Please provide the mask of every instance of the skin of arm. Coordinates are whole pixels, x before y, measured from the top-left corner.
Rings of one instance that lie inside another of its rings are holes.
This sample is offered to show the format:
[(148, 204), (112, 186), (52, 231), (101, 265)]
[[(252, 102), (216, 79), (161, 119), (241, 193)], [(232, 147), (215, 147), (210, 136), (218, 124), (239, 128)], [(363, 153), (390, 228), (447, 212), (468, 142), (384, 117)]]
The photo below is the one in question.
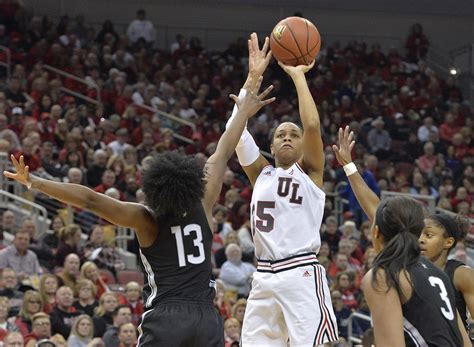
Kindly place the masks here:
[[(375, 217), (375, 213), (380, 202), (380, 200), (376, 194), (371, 190), (363, 179), (359, 172), (357, 172), (347, 177), (359, 203), (371, 222), (372, 222)], [(338, 134), (339, 148), (336, 144), (332, 146), (334, 152), (339, 165), (344, 166), (352, 162), (351, 152), (355, 144), (353, 140), (353, 133), (349, 131), (349, 126), (344, 129), (340, 128)]]
[(379, 347), (401, 347), (405, 346), (403, 323), (402, 303), (396, 290), (392, 287), (387, 291), (385, 279), (385, 272), (381, 268), (377, 273), (377, 287), (374, 288), (372, 282), (372, 269), (365, 275), (362, 281), (362, 289), (370, 310), (374, 328), (375, 344)]
[(461, 266), (456, 269), (453, 280), (455, 288), (461, 292), (463, 296), (466, 303), (467, 308), (471, 315), (471, 317), (474, 317), (474, 269), (466, 266)]
[(292, 79), (296, 89), (298, 98), (299, 111), (304, 131), (303, 134), (303, 167), (308, 170), (308, 174), (316, 185), (321, 189), (323, 185), (323, 178), (325, 159), (323, 144), (320, 128), (320, 120), (316, 105), (310, 91), (304, 74), (314, 66), (315, 60), (309, 65), (287, 66), (279, 62), (279, 64), (283, 69)]
[(207, 215), (208, 220), (211, 225), (212, 221), (212, 209), (219, 196), (222, 187), (223, 177), (227, 166), (227, 162), (233, 154), (249, 117), (253, 116), (260, 108), (274, 101), (275, 98), (264, 100), (273, 87), (269, 86), (262, 94), (258, 95), (258, 91), (260, 87), (263, 78), (259, 77), (257, 84), (250, 84), (250, 88), (244, 98), (241, 101), (235, 94), (230, 97), (235, 101), (238, 106), (238, 110), (231, 124), (223, 134), (218, 143), (216, 151), (206, 162), (205, 171), (207, 180), (204, 197), (202, 202)]

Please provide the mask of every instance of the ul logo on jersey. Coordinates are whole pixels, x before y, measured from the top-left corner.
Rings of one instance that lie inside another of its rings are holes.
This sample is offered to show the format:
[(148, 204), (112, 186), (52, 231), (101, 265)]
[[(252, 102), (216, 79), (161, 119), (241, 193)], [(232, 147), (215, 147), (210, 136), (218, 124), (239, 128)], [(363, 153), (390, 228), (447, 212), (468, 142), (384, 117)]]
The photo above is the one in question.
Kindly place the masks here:
[(294, 178), (288, 177), (279, 177), (278, 180), (278, 190), (277, 192), (279, 196), (284, 197), (288, 196), (291, 190), (290, 200), (289, 200), (291, 203), (300, 204), (301, 206), (303, 197), (302, 196), (298, 196), (298, 191), (300, 184), (298, 183), (292, 183), (293, 179)]

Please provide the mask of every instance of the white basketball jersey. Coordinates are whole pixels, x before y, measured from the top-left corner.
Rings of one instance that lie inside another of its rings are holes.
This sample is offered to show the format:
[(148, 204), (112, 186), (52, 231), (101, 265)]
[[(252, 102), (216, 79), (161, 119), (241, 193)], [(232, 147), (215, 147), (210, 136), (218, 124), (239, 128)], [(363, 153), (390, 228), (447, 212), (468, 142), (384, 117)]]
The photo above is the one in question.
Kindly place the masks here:
[(318, 253), (320, 246), (320, 230), (325, 204), (325, 193), (317, 186), (296, 162), (289, 169), (277, 168), (270, 165), (264, 168), (258, 177), (255, 184), (252, 197), (251, 214), (252, 228), (256, 259), (278, 260), (302, 253), (309, 252)]

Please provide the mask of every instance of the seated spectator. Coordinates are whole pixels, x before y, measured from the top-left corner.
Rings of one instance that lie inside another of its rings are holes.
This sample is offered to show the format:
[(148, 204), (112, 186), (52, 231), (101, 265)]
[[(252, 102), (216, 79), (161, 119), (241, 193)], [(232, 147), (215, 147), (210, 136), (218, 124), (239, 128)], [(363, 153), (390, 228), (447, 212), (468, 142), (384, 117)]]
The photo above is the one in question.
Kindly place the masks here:
[(224, 320), (231, 317), (231, 307), (227, 301), (225, 297), (225, 286), (222, 280), (218, 279), (216, 279), (216, 295), (214, 299), (214, 306)]
[(59, 246), (59, 241), (60, 233), (61, 229), (66, 226), (65, 225), (63, 219), (59, 216), (55, 216), (52, 221), (51, 228), (51, 230), (49, 230), (41, 236), (37, 241), (48, 247), (52, 250), (54, 254), (55, 254)]
[[(352, 313), (352, 311), (346, 307), (343, 303), (341, 293), (336, 290), (331, 293), (331, 299), (333, 304), (334, 312), (336, 317), (337, 325), (339, 332), (339, 336), (347, 340), (348, 338), (348, 332), (349, 318)], [(353, 331), (353, 333), (358, 334), (360, 333)]]
[(131, 323), (125, 323), (121, 325), (120, 325), (118, 333), (119, 341), (120, 342), (118, 346), (119, 347), (135, 347), (137, 343), (137, 339), (136, 330), (135, 326)]
[(253, 274), (257, 270), (251, 263), (242, 262), (242, 252), (239, 245), (235, 244), (229, 244), (225, 250), (226, 256), (228, 260), (222, 265), (220, 273), (220, 278), (228, 289), (236, 290), (240, 296), (247, 297), (249, 293)]
[(156, 31), (154, 26), (151, 21), (146, 19), (146, 14), (145, 10), (141, 9), (136, 12), (136, 17), (129, 25), (127, 29), (127, 36), (132, 43), (135, 44), (142, 38), (148, 45), (153, 45), (156, 37)]
[(353, 250), (353, 244), (351, 240), (347, 238), (346, 238), (339, 240), (339, 245), (338, 249), (340, 254), (346, 254), (349, 260), (349, 268), (355, 272), (359, 271), (362, 265), (360, 261), (356, 258), (352, 256)]
[(234, 318), (230, 318), (225, 321), (224, 326), (225, 347), (238, 347), (239, 345), (240, 338), (241, 332), (241, 325), (239, 321)]
[(384, 130), (384, 126), (385, 122), (379, 117), (371, 123), (373, 129), (370, 130), (367, 136), (367, 142), (371, 153), (375, 155), (379, 159), (386, 159), (390, 156), (391, 141), (391, 137), (388, 131)]
[(435, 155), (434, 151), (434, 147), (433, 143), (429, 142), (426, 142), (423, 147), (424, 154), (417, 159), (416, 162), (418, 167), (423, 174), (431, 175), (433, 172), (433, 170), (436, 165), (438, 161), (438, 157)]
[(23, 347), (24, 345), (24, 339), (21, 333), (12, 331), (7, 334), (4, 339), (3, 343), (4, 343), (3, 347)]
[(139, 325), (141, 317), (144, 312), (144, 304), (142, 298), (142, 287), (136, 282), (132, 281), (127, 283), (125, 287), (125, 295), (126, 303), (130, 307), (132, 314), (132, 322), (135, 326)]
[(247, 300), (243, 298), (242, 298), (238, 300), (237, 301), (232, 307), (232, 309), (231, 313), (233, 318), (237, 319), (240, 323), (242, 326), (244, 317), (247, 304)]
[(99, 186), (101, 182), (101, 178), (103, 175), (106, 169), (107, 160), (107, 156), (106, 152), (102, 149), (96, 149), (94, 153), (92, 165), (88, 168), (86, 176), (88, 186), (93, 187)]
[(56, 293), (59, 286), (59, 281), (56, 275), (50, 274), (45, 274), (40, 278), (39, 292), (41, 296), (43, 303), (43, 312), (47, 313), (47, 314), (51, 313), (52, 309), (56, 304)]
[(334, 279), (335, 279), (338, 273), (341, 272), (348, 271), (351, 269), (349, 265), (349, 259), (347, 255), (348, 254), (341, 253), (337, 253), (334, 259), (331, 263), (328, 272), (328, 276)]
[[(71, 332), (69, 337), (67, 341), (68, 347), (90, 347), (94, 345), (91, 343), (93, 339), (93, 322), (91, 317), (86, 314), (82, 314), (76, 319), (72, 326)], [(93, 342), (98, 342), (95, 338)]]
[(23, 298), (23, 302), (19, 313), (17, 317), (12, 317), (8, 320), (14, 323), (20, 333), (25, 337), (31, 333), (32, 329), (32, 323), (31, 319), (33, 315), (39, 312), (42, 312), (42, 305), (41, 296), (36, 292), (32, 290), (25, 291)]
[(0, 343), (8, 333), (8, 332), (17, 330), (17, 328), (13, 322), (7, 320), (10, 307), (9, 300), (7, 297), (0, 296)]
[(57, 303), (50, 314), (52, 327), (52, 333), (54, 334), (58, 333), (66, 339), (68, 338), (71, 330), (72, 325), (76, 317), (80, 315), (72, 305), (74, 300), (73, 291), (70, 287), (66, 286), (61, 286), (58, 290), (56, 294), (56, 301)]
[(112, 315), (113, 325), (108, 327), (105, 332), (103, 336), (105, 347), (114, 347), (120, 344), (118, 335), (120, 326), (126, 323), (131, 323), (132, 318), (132, 314), (130, 308), (126, 305), (119, 305), (114, 311)]
[(22, 305), (22, 298), (24, 294), (18, 290), (18, 282), (16, 274), (14, 270), (10, 268), (5, 268), (0, 271), (0, 296), (7, 297), (10, 301), (10, 305), (11, 309), (9, 316), (17, 315)]
[(94, 314), (95, 308), (98, 307), (98, 303), (96, 299), (96, 295), (97, 289), (95, 285), (90, 280), (86, 279), (79, 279), (74, 289), (75, 291), (75, 298), (77, 298), (76, 302), (73, 305), (78, 312), (83, 312), (88, 315), (92, 317)]
[(342, 232), (338, 230), (338, 225), (337, 220), (334, 216), (330, 216), (326, 218), (325, 225), (326, 226), (321, 236), (321, 241), (326, 242), (329, 246), (332, 253), (336, 253), (338, 250), (338, 245), (340, 240), (342, 236)]
[[(353, 321), (353, 325), (359, 327), (355, 330), (359, 331), (359, 338), (362, 338), (363, 334), (369, 329), (371, 328), (371, 321), (369, 320), (365, 320), (354, 316)], [(362, 292), (361, 292), (358, 299), (358, 306), (355, 312), (366, 316), (370, 318), (370, 311), (364, 296)]]
[(98, 267), (102, 268), (106, 268), (114, 274), (121, 270), (125, 269), (125, 264), (122, 258), (115, 248), (111, 246), (106, 244), (104, 240), (104, 231), (102, 226), (98, 225), (94, 225), (91, 232), (90, 237), (90, 241), (85, 244), (84, 249), (86, 258), (94, 262)]
[(72, 253), (78, 255), (80, 259), (83, 257), (83, 252), (80, 246), (81, 238), (82, 231), (79, 225), (75, 224), (70, 224), (65, 227), (60, 231), (59, 244), (58, 249), (56, 253), (56, 258), (57, 264), (63, 264), (65, 260), (66, 256)]
[(60, 280), (61, 284), (70, 287), (71, 289), (75, 287), (78, 279), (80, 262), (78, 255), (72, 253), (67, 255), (64, 261), (63, 268), (57, 275)]
[(342, 297), (342, 301), (344, 305), (350, 309), (356, 309), (358, 304), (357, 299), (358, 290), (355, 287), (351, 285), (350, 276), (347, 272), (339, 272), (336, 277), (335, 283), (334, 283), (330, 291), (337, 291), (341, 293)]
[(30, 242), (30, 235), (28, 231), (24, 230), (18, 230), (15, 235), (13, 244), (1, 250), (0, 251), (0, 269), (11, 268), (16, 272), (17, 278), (21, 281), (30, 277), (36, 278), (42, 274), (42, 270), (39, 264), (36, 254), (28, 249)]
[(419, 141), (423, 143), (428, 141), (429, 139), (429, 135), (432, 133), (438, 133), (438, 128), (434, 125), (432, 117), (426, 117), (423, 122), (423, 125), (418, 128), (417, 134)]
[(31, 317), (32, 325), (32, 332), (25, 337), (25, 347), (35, 347), (37, 342), (44, 339), (49, 339), (51, 336), (51, 325), (50, 316), (43, 312), (38, 312)]
[(102, 277), (99, 272), (99, 270), (96, 264), (90, 261), (87, 261), (82, 265), (80, 273), (80, 279), (87, 279), (91, 281), (97, 287), (97, 291), (96, 298), (101, 298), (103, 294), (109, 290), (105, 280)]
[[(10, 233), (8, 234), (14, 235), (16, 230), (16, 216), (13, 211), (7, 210), (3, 212), (2, 216), (1, 231), (0, 229), (1, 234), (5, 232)], [(0, 234), (0, 238), (3, 240), (4, 236)]]
[(93, 316), (94, 326), (94, 337), (102, 337), (104, 334), (108, 326), (113, 326), (113, 319), (112, 317), (113, 313), (117, 307), (118, 303), (117, 295), (113, 292), (105, 292), (100, 298), (99, 302), (99, 306), (96, 308), (94, 318)]

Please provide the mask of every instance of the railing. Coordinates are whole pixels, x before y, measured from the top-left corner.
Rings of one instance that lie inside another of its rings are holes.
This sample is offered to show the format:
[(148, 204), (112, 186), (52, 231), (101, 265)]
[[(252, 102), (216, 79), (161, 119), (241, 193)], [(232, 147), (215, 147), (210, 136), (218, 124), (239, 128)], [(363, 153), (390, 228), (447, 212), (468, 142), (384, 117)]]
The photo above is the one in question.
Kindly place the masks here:
[(196, 129), (196, 125), (192, 122), (186, 120), (172, 114), (164, 112), (165, 111), (158, 110), (148, 105), (133, 104), (135, 105), (135, 107), (143, 109), (158, 115), (164, 120), (163, 125), (169, 126), (174, 131), (173, 136), (179, 140), (180, 140), (191, 144), (195, 142), (193, 140), (179, 134), (175, 132), (180, 126), (189, 126), (194, 132)]
[(348, 338), (350, 346), (353, 346), (354, 343), (359, 344), (363, 343), (361, 339), (355, 336), (353, 336), (353, 327), (352, 329), (353, 323), (353, 319), (355, 318), (367, 321), (372, 322), (371, 317), (360, 313), (354, 312), (349, 316), (348, 321)]
[(96, 92), (96, 99), (94, 99), (70, 89), (63, 86), (61, 86), (61, 90), (66, 93), (70, 94), (76, 97), (97, 105), (101, 104), (101, 89), (96, 83), (92, 81), (88, 81), (84, 79), (49, 65), (43, 63), (42, 67), (46, 70), (56, 74), (64, 78), (68, 78), (80, 83), (84, 84), (88, 87), (92, 87)]
[(19, 214), (24, 217), (28, 217), (32, 218), (35, 222), (37, 229), (37, 233), (36, 237), (40, 236), (48, 230), (48, 222), (47, 213), (46, 209), (42, 206), (35, 203), (29, 200), (4, 190), (0, 190), (0, 205), (4, 208), (11, 210), (17, 215)]
[(381, 194), (381, 201), (385, 200), (390, 197), (396, 196), (409, 197), (419, 201), (419, 202), (423, 203), (430, 213), (434, 213), (436, 209), (436, 199), (432, 196), (416, 194), (403, 193), (388, 191), (382, 191)]
[(4, 66), (6, 69), (6, 74), (7, 80), (9, 80), (11, 75), (11, 53), (9, 48), (5, 46), (1, 45), (0, 46), (0, 51), (5, 52), (6, 59), (5, 63), (4, 61), (0, 61), (0, 66)]

